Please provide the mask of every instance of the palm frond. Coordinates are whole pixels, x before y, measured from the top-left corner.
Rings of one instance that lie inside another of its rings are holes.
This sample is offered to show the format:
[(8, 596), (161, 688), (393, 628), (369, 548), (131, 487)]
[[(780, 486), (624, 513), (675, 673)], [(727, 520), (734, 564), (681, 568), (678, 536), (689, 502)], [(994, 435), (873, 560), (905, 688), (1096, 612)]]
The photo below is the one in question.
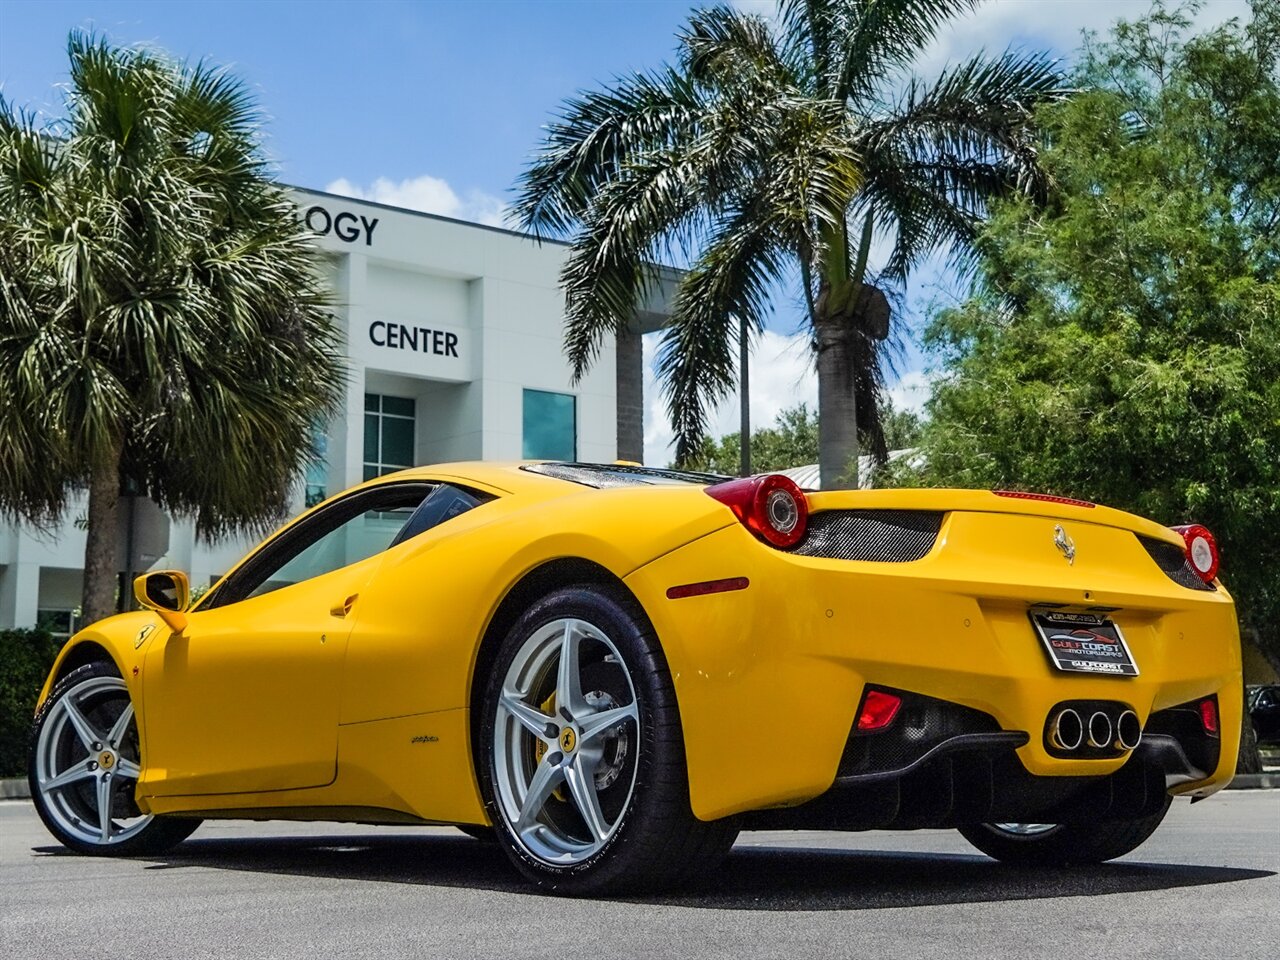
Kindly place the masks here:
[(644, 154), (676, 143), (692, 134), (708, 107), (697, 84), (677, 71), (669, 68), (618, 80), (610, 90), (585, 92), (567, 101), (556, 120), (548, 126), (543, 149), (520, 177), (512, 214), (514, 224), (539, 236), (565, 236), (579, 226), (596, 193), (630, 161)]
[(768, 22), (763, 17), (747, 14), (728, 6), (717, 6), (695, 11), (679, 34), (681, 67), (696, 82), (721, 88), (742, 83), (748, 77), (759, 78), (772, 85), (792, 84), (795, 80), (791, 63), (787, 61)]
[(787, 251), (771, 228), (769, 211), (756, 206), (738, 211), (717, 225), (701, 258), (681, 277), (671, 322), (664, 331), (657, 359), (657, 371), (666, 388), (668, 410), (677, 442), (676, 461), (682, 463), (699, 449), (707, 429), (709, 412), (731, 390), (736, 370), (738, 324), (744, 321), (752, 332), (762, 330), (770, 286), (784, 274)]
[(943, 24), (976, 8), (982, 0), (784, 0), (782, 16), (790, 31), (804, 29), (810, 36), (820, 70), (817, 91), (821, 96), (842, 101), (862, 101), (870, 97), (885, 78), (913, 62), (933, 39)]
[(346, 372), (312, 240), (302, 231), (287, 193), (267, 178), (257, 135), (259, 113), (244, 87), (230, 75), (202, 64), (186, 68), (142, 49), (117, 49), (91, 34), (73, 33), (69, 41), (72, 80), (62, 138), (55, 142), (5, 103), (0, 110), (0, 447), (7, 451), (0, 472), (0, 513), (30, 520), (49, 519), (61, 509), (69, 485), (118, 454), (129, 479), (172, 511), (194, 516), (201, 534), (256, 528), (280, 515), (310, 450), (313, 425), (335, 411)]
[(1043, 104), (1062, 99), (1072, 92), (1056, 61), (1044, 55), (1025, 56), (1009, 50), (994, 58), (981, 54), (944, 71), (931, 84), (913, 78), (889, 116), (869, 123), (859, 133), (859, 141), (867, 151), (887, 147), (916, 161), (1004, 163), (1014, 174), (1017, 188), (1028, 193), (1043, 192), (1045, 186), (1037, 155), (1038, 137), (1033, 121), (1035, 110)]

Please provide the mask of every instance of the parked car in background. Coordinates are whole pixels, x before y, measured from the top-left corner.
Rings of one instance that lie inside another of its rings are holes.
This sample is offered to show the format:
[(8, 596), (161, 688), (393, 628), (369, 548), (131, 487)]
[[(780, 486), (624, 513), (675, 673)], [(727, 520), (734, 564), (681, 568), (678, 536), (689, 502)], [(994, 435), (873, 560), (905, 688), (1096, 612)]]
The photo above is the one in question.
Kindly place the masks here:
[(1247, 693), (1246, 708), (1249, 713), (1254, 729), (1258, 745), (1280, 745), (1280, 684), (1249, 686)]

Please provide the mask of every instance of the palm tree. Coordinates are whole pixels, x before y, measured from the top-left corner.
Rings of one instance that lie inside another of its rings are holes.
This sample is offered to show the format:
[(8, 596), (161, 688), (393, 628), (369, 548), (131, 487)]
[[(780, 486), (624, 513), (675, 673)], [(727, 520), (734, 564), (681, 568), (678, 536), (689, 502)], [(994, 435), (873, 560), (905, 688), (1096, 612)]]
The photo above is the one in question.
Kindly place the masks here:
[(94, 36), (72, 33), (69, 42), (71, 76), (64, 120), (49, 127), (0, 99), (0, 450), (0, 510), (12, 519), (38, 523), (57, 521), (75, 487), (88, 487), (83, 618), (88, 623), (115, 609), (117, 522), (122, 489), (137, 490), (179, 515), (193, 515), (202, 536), (257, 529), (283, 514), (298, 473), (311, 454), (312, 423), (335, 409), (344, 376), (333, 321), (311, 247), (286, 193), (268, 178), (258, 142), (259, 112), (239, 80), (203, 64), (178, 65), (145, 50), (114, 48)]
[[(1047, 188), (1038, 165), (1033, 116), (1037, 104), (1065, 95), (1062, 76), (1043, 56), (978, 55), (925, 82), (910, 75), (909, 67), (948, 19), (972, 9), (978, 0), (783, 0), (777, 24), (724, 6), (696, 11), (680, 34), (678, 64), (620, 79), (606, 89), (578, 94), (565, 103), (519, 183), (514, 215), (525, 230), (572, 239), (561, 277), (566, 294), (566, 353), (579, 377), (594, 359), (604, 335), (620, 329), (655, 281), (651, 263), (665, 259), (687, 264), (657, 361), (677, 439), (677, 460), (692, 454), (706, 430), (708, 412), (733, 386), (737, 322), (759, 331), (773, 291), (791, 278), (799, 279), (816, 357), (821, 421), (820, 459), (823, 485), (855, 484), (859, 429), (878, 437), (879, 341), (888, 332), (889, 306), (882, 287), (898, 284), (930, 253), (945, 249), (953, 266), (965, 267), (977, 225), (991, 199), (1015, 191), (1039, 194)], [(877, 277), (867, 269), (872, 246), (879, 237), (891, 250)]]

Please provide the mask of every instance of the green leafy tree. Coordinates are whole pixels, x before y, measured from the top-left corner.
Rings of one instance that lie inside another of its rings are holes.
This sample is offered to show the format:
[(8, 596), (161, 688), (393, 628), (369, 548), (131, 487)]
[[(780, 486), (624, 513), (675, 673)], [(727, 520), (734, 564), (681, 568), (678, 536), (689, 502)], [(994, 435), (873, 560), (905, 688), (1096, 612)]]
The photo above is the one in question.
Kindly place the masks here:
[(920, 416), (912, 410), (898, 409), (887, 403), (882, 420), (885, 445), (889, 451), (907, 450), (916, 447), (920, 441), (923, 429), (923, 422)]
[[(763, 472), (787, 469), (816, 462), (818, 450), (818, 419), (804, 403), (778, 412), (774, 426), (756, 430), (751, 434), (750, 453), (754, 471)], [(683, 465), (688, 469), (727, 475), (737, 474), (740, 463), (740, 433), (735, 432), (714, 440), (705, 436), (697, 451), (687, 458)]]
[(344, 375), (334, 327), (312, 249), (285, 191), (269, 179), (259, 146), (260, 115), (241, 82), (204, 64), (178, 65), (145, 50), (116, 48), (97, 38), (73, 32), (69, 42), (71, 76), (64, 118), (47, 127), (0, 99), (0, 450), (0, 509), (13, 518), (39, 523), (57, 520), (75, 486), (88, 486), (83, 619), (88, 623), (111, 612), (115, 606), (117, 518), (122, 488), (148, 495), (179, 515), (193, 515), (203, 536), (260, 527), (281, 515), (298, 472), (310, 456), (312, 423), (335, 408)]
[[(758, 472), (784, 470), (817, 462), (819, 447), (819, 420), (804, 403), (778, 412), (774, 426), (755, 430), (751, 436), (750, 452), (753, 469)], [(698, 450), (687, 459), (684, 465), (687, 469), (729, 475), (736, 473), (740, 463), (740, 433), (734, 432), (718, 439), (704, 438)], [(914, 446), (918, 441), (921, 427), (919, 417), (911, 411), (895, 409), (886, 397), (882, 420), (885, 440), (891, 451)]]
[[(668, 258), (687, 264), (657, 361), (677, 439), (677, 461), (686, 462), (700, 449), (710, 410), (733, 386), (740, 323), (758, 332), (773, 292), (797, 273), (815, 345), (821, 424), (820, 458), (824, 486), (855, 484), (859, 429), (874, 439), (877, 453), (883, 455), (877, 406), (882, 388), (876, 343), (889, 330), (889, 305), (882, 286), (898, 283), (929, 253), (946, 248), (961, 262), (989, 199), (1018, 193), (1043, 194), (1032, 119), (1035, 106), (1064, 95), (1063, 83), (1053, 65), (1039, 56), (979, 56), (951, 66), (930, 82), (911, 77), (910, 65), (948, 20), (971, 10), (978, 0), (783, 0), (777, 24), (721, 5), (694, 12), (680, 35), (678, 63), (569, 99), (548, 130), (542, 151), (523, 175), (515, 208), (519, 223), (534, 233), (572, 238), (561, 277), (567, 300), (566, 350), (577, 377), (590, 365), (604, 336), (623, 329), (656, 280), (651, 263)], [(892, 249), (878, 277), (867, 270), (872, 244), (879, 237)]]
[(1255, 0), (1251, 24), (1234, 22), (1188, 39), (1189, 9), (1157, 6), (1142, 20), (1119, 24), (1106, 42), (1087, 44), (1079, 71), (1089, 93), (1043, 113), (1050, 144), (1043, 161), (1060, 188), (1056, 204), (1044, 212), (1016, 200), (1000, 205), (980, 238), (986, 291), (935, 318), (929, 340), (942, 351), (944, 371), (929, 402), (921, 482), (967, 486), (1039, 489), (1105, 502), (1167, 523), (1202, 522), (1218, 536), (1225, 579), (1236, 597), (1244, 633), (1280, 663), (1280, 161), (1279, 1)]

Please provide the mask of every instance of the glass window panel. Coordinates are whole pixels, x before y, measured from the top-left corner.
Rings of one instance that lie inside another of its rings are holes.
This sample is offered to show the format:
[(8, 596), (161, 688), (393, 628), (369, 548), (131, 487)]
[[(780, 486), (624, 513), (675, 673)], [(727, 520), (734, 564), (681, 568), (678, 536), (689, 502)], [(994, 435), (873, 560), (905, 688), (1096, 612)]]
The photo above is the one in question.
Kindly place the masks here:
[(256, 596), (322, 575), (368, 558), (388, 547), (404, 524), (408, 514), (396, 512), (376, 513), (360, 513), (350, 521), (318, 539), (294, 556), (275, 571), (249, 595)]
[(375, 414), (365, 414), (364, 421), (364, 463), (379, 463), (379, 435), (381, 418)]
[(378, 466), (375, 464), (365, 464), (363, 470), (363, 480), (368, 481), (376, 478), (381, 475)]
[(365, 398), (365, 410), (371, 412), (378, 412), (380, 408), (380, 396), (372, 393), (366, 393)]
[(56, 610), (42, 609), (37, 611), (37, 628), (47, 631), (55, 635), (69, 635), (72, 631), (72, 610)]
[(412, 466), (414, 459), (414, 441), (415, 425), (413, 420), (383, 417), (382, 424), (381, 464), (402, 467)]
[(523, 456), (528, 459), (576, 460), (576, 398), (572, 395), (525, 389), (523, 403)]
[(411, 398), (384, 396), (382, 400), (382, 414), (387, 415), (403, 416), (411, 418), (415, 416), (415, 400)]
[(311, 441), (313, 459), (308, 463), (305, 473), (305, 505), (310, 508), (327, 498), (327, 484), (328, 464), (327, 460), (328, 440), (324, 424), (318, 421), (313, 424)]

